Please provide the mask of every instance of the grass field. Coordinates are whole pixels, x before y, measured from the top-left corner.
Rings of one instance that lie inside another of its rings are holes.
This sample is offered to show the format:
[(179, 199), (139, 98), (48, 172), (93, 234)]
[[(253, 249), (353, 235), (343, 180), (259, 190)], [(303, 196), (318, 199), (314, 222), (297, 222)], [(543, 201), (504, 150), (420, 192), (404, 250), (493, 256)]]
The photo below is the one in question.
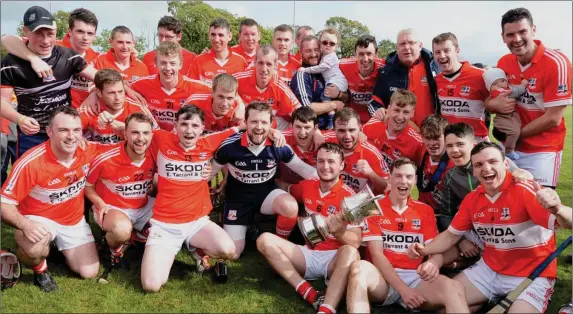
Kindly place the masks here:
[[(49, 263), (50, 269), (59, 287), (59, 291), (49, 294), (43, 293), (31, 283), (33, 276), (30, 270), (25, 269), (21, 282), (11, 289), (2, 292), (2, 313), (25, 312), (276, 312), (311, 312), (312, 308), (304, 302), (292, 288), (274, 272), (254, 248), (254, 243), (249, 243), (241, 261), (229, 264), (229, 281), (223, 285), (213, 284), (208, 276), (202, 276), (193, 272), (189, 256), (184, 252), (180, 252), (170, 274), (169, 282), (159, 293), (146, 295), (141, 289), (140, 276), (140, 264), (141, 254), (137, 251), (128, 251), (128, 257), (132, 257), (131, 272), (111, 272), (109, 285), (98, 284), (96, 280), (82, 280), (73, 276), (65, 266)], [(572, 196), (571, 107), (566, 114), (568, 129), (558, 190), (560, 196), (564, 203), (571, 206)], [(559, 307), (571, 297), (572, 266), (565, 262), (565, 253), (559, 257), (558, 277), (552, 302), (547, 313), (557, 313)], [(2, 224), (1, 237), (2, 248), (14, 249), (13, 230)], [(561, 230), (558, 234), (559, 243), (572, 233), (568, 230)], [(98, 237), (99, 233), (97, 226), (93, 225), (94, 234)]]

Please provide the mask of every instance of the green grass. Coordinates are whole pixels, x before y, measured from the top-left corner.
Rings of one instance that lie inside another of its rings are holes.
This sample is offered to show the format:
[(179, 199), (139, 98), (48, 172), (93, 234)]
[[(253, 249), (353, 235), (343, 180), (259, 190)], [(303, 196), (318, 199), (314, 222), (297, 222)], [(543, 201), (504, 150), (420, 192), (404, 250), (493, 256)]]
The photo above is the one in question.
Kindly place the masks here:
[[(191, 269), (192, 262), (186, 253), (182, 252), (177, 256), (177, 263), (173, 266), (168, 283), (159, 293), (147, 295), (142, 292), (140, 280), (140, 253), (136, 251), (127, 251), (132, 261), (132, 270), (126, 273), (112, 272), (109, 285), (102, 285), (93, 280), (81, 280), (73, 276), (65, 266), (50, 264), (50, 268), (59, 286), (59, 291), (48, 294), (42, 293), (32, 283), (32, 272), (25, 268), (21, 282), (11, 289), (2, 292), (2, 312), (8, 313), (19, 312), (296, 312), (296, 313), (313, 311), (285, 281), (278, 277), (250, 243), (240, 261), (229, 264), (229, 281), (222, 285), (212, 284), (209, 277), (195, 274)], [(572, 187), (571, 182), (572, 170), (571, 145), (572, 141), (571, 108), (568, 108), (566, 115), (568, 129), (558, 190), (564, 204), (571, 206), (572, 200)], [(547, 313), (556, 313), (561, 305), (571, 297), (572, 266), (565, 262), (565, 252), (559, 257), (558, 277), (552, 301)], [(1, 225), (2, 248), (15, 249), (12, 228)], [(568, 229), (557, 232), (559, 243), (572, 233)], [(91, 225), (95, 235), (99, 235), (98, 227)]]

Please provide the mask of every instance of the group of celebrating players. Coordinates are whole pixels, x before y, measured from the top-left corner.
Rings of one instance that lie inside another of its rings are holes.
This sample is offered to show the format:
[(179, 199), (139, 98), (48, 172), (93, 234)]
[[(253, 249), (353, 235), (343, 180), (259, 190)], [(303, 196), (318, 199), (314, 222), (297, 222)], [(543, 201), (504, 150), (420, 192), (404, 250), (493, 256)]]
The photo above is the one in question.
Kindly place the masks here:
[[(377, 58), (377, 41), (369, 34), (357, 38), (354, 58), (339, 60), (333, 55), (341, 37), (332, 29), (323, 30), (317, 38), (312, 28), (304, 25), (295, 31), (287, 24), (275, 27), (272, 45), (259, 45), (260, 31), (252, 18), (241, 21), (238, 46), (227, 46), (233, 35), (227, 21), (218, 17), (209, 26), (210, 47), (198, 55), (181, 48), (182, 24), (176, 19), (167, 15), (158, 22), (159, 46), (138, 61), (133, 33), (123, 25), (111, 30), (111, 49), (100, 55), (91, 48), (97, 29), (97, 17), (87, 9), (75, 9), (70, 15), (68, 33), (58, 42), (53, 15), (37, 5), (24, 13), (24, 38), (5, 34), (1, 43), (11, 53), (2, 60), (2, 124), (17, 124), (16, 160), (2, 187), (2, 221), (13, 227), (18, 258), (34, 271), (34, 283), (47, 293), (58, 288), (45, 263), (52, 241), (64, 255), (71, 270), (84, 278), (96, 278), (99, 272), (99, 259), (92, 231), (84, 216), (84, 195), (93, 209), (93, 218), (104, 233), (113, 269), (127, 266), (123, 253), (129, 245), (145, 242), (140, 279), (145, 292), (158, 292), (166, 283), (176, 255), (184, 246), (200, 268), (211, 268), (210, 260), (215, 258), (217, 270), (226, 273), (225, 260), (238, 260), (245, 247), (248, 231), (256, 236), (256, 247), (272, 266), (318, 313), (334, 313), (345, 294), (348, 312), (369, 312), (370, 307), (399, 303), (406, 308), (462, 313), (473, 312), (513, 290), (555, 247), (555, 229), (571, 227), (571, 208), (563, 205), (555, 191), (565, 136), (564, 109), (571, 104), (571, 63), (561, 52), (547, 48), (534, 38), (536, 27), (528, 10), (521, 8), (508, 11), (501, 19), (502, 37), (511, 53), (499, 59), (502, 75), (493, 77), (516, 87), (524, 82), (525, 93), (513, 98), (509, 89), (493, 94), (492, 75), (460, 59), (456, 35), (444, 32), (432, 40), (432, 51), (425, 50), (413, 29), (398, 32), (397, 51), (384, 60)], [(557, 276), (555, 260), (512, 304), (510, 312), (545, 312)], [(501, 115), (516, 112), (521, 120), (520, 135), (512, 162), (500, 146), (489, 141), (485, 111)], [(347, 224), (340, 213), (342, 200), (366, 189), (385, 196), (377, 202), (381, 212), (358, 225)], [(314, 247), (288, 241), (299, 216), (324, 215), (330, 238)], [(255, 215), (276, 215), (276, 232), (261, 233), (255, 223)], [(221, 222), (208, 218), (216, 199), (224, 201)], [(315, 290), (308, 281), (323, 278), (329, 283), (325, 292)], [(452, 278), (440, 274), (441, 268), (460, 272)], [(419, 190), (418, 201), (410, 197), (414, 186)], [(290, 54), (295, 41), (299, 52)]]

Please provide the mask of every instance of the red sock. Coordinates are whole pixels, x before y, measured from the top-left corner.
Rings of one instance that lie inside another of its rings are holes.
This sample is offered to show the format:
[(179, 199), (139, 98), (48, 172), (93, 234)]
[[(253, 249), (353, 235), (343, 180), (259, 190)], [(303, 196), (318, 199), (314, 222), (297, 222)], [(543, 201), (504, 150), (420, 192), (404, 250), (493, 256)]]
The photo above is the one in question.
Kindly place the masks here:
[(196, 251), (199, 256), (202, 257), (206, 256), (206, 254), (202, 249), (198, 248), (196, 248)]
[(318, 308), (318, 313), (331, 314), (336, 314), (336, 310), (331, 307), (330, 305), (322, 303), (324, 304), (320, 305), (319, 310)]
[(303, 280), (297, 285), (296, 290), (306, 301), (312, 305), (315, 302), (318, 295), (317, 291), (305, 280)]
[(45, 259), (39, 264), (31, 267), (31, 268), (34, 272), (34, 273), (38, 274), (42, 273), (46, 271), (48, 267), (47, 264), (46, 259)]
[(123, 254), (122, 250), (123, 248), (123, 244), (121, 245), (120, 246), (116, 248), (111, 248), (110, 246), (110, 251), (113, 256), (122, 256)]
[(297, 217), (290, 218), (280, 215), (278, 215), (276, 226), (276, 235), (282, 238), (287, 239), (294, 228), (297, 222)]

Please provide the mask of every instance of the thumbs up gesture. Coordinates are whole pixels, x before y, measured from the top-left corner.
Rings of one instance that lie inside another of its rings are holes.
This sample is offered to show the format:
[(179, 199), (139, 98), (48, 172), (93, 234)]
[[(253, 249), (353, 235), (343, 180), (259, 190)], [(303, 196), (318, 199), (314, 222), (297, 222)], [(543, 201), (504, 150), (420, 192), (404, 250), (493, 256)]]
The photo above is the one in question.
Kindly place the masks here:
[(552, 214), (556, 214), (558, 211), (562, 203), (556, 191), (550, 188), (545, 188), (541, 186), (537, 181), (533, 181), (533, 186), (536, 193), (536, 198), (538, 202)]

